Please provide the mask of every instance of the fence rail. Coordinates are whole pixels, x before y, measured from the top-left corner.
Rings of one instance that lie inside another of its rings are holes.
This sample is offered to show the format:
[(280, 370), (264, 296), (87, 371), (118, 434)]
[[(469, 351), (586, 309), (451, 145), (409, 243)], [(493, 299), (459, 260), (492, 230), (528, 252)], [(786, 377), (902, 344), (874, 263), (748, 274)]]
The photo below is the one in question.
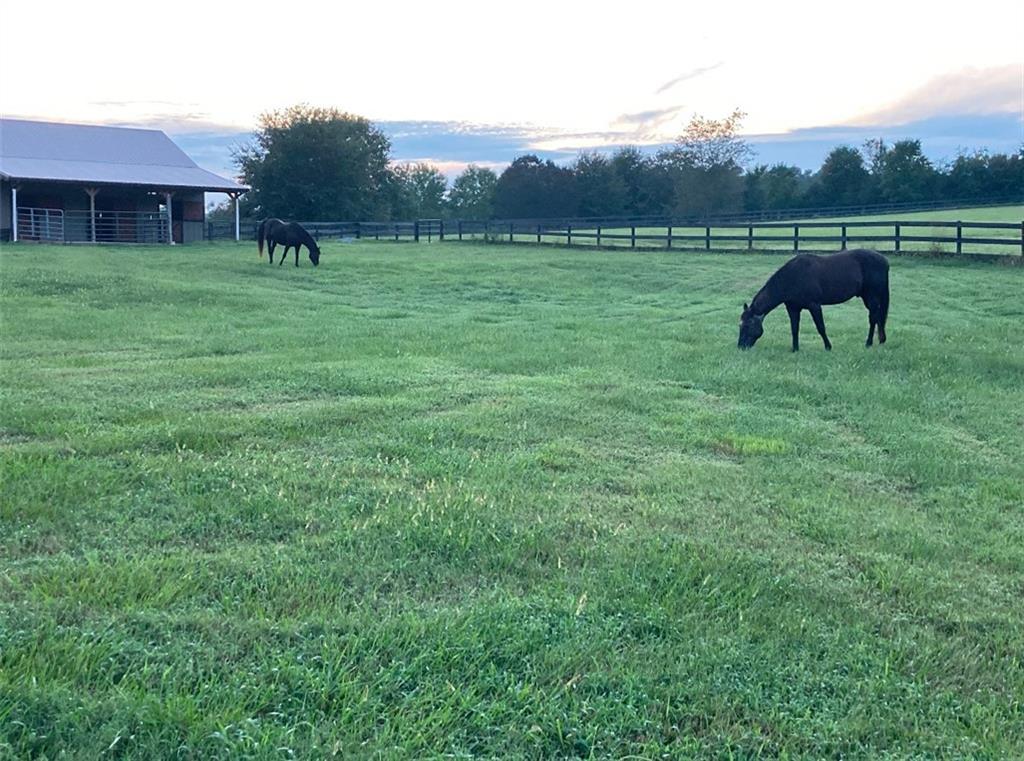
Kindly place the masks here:
[[(970, 221), (872, 220), (771, 222), (718, 222), (702, 224), (663, 220), (607, 218), (600, 220), (539, 220), (445, 221), (436, 219), (399, 222), (301, 222), (316, 239), (364, 239), (402, 241), (459, 240), (485, 240), (489, 242), (535, 243), (680, 250), (825, 252), (865, 243), (886, 253), (926, 252), (971, 255), (1024, 255), (1024, 222), (974, 222)], [(256, 238), (256, 222), (247, 222), (242, 229), (248, 239)], [(227, 229), (219, 236), (215, 223), (209, 223), (209, 238), (229, 237)], [(232, 222), (230, 237), (234, 237)]]
[[(299, 223), (317, 240), (326, 239), (348, 239), (359, 240), (363, 239), (405, 241), (443, 239), (444, 234), (451, 224), (438, 219), (427, 220), (375, 222), (303, 221)], [(229, 239), (234, 240), (234, 222), (207, 222), (207, 240)], [(259, 222), (244, 220), (240, 224), (240, 238), (248, 240), (256, 240)]]
[[(1024, 255), (1024, 221), (1016, 223), (953, 221), (873, 221), (779, 223), (775, 222), (650, 226), (590, 223), (556, 224), (494, 221), (457, 223), (457, 240), (484, 239), (493, 242), (557, 244), (680, 250), (826, 252), (856, 244), (869, 244), (886, 253), (927, 252), (972, 255)], [(932, 234), (921, 234), (914, 231), (928, 229)]]

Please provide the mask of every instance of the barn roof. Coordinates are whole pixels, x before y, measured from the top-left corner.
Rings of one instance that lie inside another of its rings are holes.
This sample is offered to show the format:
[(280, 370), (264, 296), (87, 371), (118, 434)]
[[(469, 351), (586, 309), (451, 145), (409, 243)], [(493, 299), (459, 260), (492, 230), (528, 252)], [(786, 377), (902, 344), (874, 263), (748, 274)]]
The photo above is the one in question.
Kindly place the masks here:
[(44, 122), (13, 119), (0, 119), (0, 175), (6, 179), (104, 184), (131, 184), (163, 189), (184, 188), (220, 192), (242, 192), (249, 188), (200, 168), (163, 132), (158, 130)]

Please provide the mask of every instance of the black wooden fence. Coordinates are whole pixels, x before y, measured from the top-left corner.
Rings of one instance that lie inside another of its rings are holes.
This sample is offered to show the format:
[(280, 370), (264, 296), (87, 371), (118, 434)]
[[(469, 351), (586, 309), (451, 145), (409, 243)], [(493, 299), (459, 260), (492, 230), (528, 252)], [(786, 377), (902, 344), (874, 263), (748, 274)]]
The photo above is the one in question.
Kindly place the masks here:
[[(411, 241), (442, 239), (446, 223), (438, 219), (379, 222), (303, 222), (299, 223), (316, 239), (335, 239)], [(207, 240), (233, 240), (235, 235), (234, 222), (207, 222)], [(257, 237), (258, 222), (244, 219), (240, 224), (240, 237), (244, 240), (254, 241)]]
[(492, 242), (523, 243), (550, 243), (568, 246), (583, 245), (602, 247), (654, 248), (678, 250), (827, 252), (849, 247), (865, 246), (889, 253), (927, 252), (975, 255), (1024, 255), (1024, 221), (1017, 223), (950, 221), (866, 221), (781, 223), (775, 222), (719, 223), (696, 226), (667, 224), (663, 226), (625, 225), (616, 220), (606, 223), (521, 221), (457, 222), (447, 235), (462, 240), (482, 238)]
[[(608, 219), (480, 221), (447, 221), (436, 219), (396, 222), (302, 222), (303, 226), (317, 239), (338, 239), (398, 241), (473, 240), (500, 243), (534, 243), (570, 246), (613, 247), (672, 250), (826, 252), (849, 247), (870, 247), (886, 253), (952, 253), (964, 255), (1024, 255), (1024, 222), (906, 221), (881, 220), (774, 222), (718, 222), (699, 225), (667, 221), (659, 225), (646, 218), (612, 218)], [(229, 231), (215, 228), (216, 223), (209, 223), (208, 238), (234, 238), (233, 222)], [(256, 236), (256, 223), (245, 222), (242, 236), (253, 241)]]

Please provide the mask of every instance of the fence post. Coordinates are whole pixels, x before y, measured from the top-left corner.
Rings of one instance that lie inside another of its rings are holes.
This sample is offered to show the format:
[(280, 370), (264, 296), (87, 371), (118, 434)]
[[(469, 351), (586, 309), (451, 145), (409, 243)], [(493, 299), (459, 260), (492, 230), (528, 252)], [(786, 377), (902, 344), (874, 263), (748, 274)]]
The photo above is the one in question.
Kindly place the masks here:
[(1021, 255), (1024, 256), (1024, 220), (1021, 223)]
[(901, 228), (898, 222), (894, 224), (894, 242), (895, 252), (898, 253), (901, 251)]
[(599, 248), (601, 244), (601, 227), (599, 224), (596, 229), (596, 244)]
[(671, 223), (667, 229), (667, 248), (670, 249), (672, 248), (672, 237), (673, 229)]
[(361, 223), (356, 221), (355, 226), (355, 236), (357, 240), (362, 238), (361, 237)]
[(460, 219), (457, 224), (458, 230), (458, 240), (461, 241), (463, 240), (463, 229), (462, 220)]
[(536, 236), (538, 244), (542, 242), (542, 227), (540, 223), (538, 223), (537, 226)]
[(567, 224), (567, 245), (572, 246), (572, 228), (571, 224)]
[(636, 226), (632, 224), (631, 229), (631, 248), (635, 248), (636, 244)]
[(439, 241), (443, 241), (444, 239), (444, 223), (443, 218), (440, 222), (439, 235)]
[(710, 250), (711, 246), (711, 230), (710, 226), (705, 226), (705, 246), (706, 250)]
[(514, 223), (510, 221), (509, 226), (509, 243), (514, 242)]
[(793, 250), (795, 253), (799, 251), (799, 225), (794, 225)]
[(751, 223), (748, 227), (748, 237), (747, 235), (748, 251), (753, 249), (753, 230), (754, 229)]
[(420, 224), (418, 220), (414, 222), (414, 242), (419, 242), (420, 238)]
[(962, 251), (962, 222), (958, 220), (957, 222), (956, 247), (956, 253), (961, 255)]
[(842, 223), (841, 228), (841, 247), (844, 251), (847, 247), (847, 225)]

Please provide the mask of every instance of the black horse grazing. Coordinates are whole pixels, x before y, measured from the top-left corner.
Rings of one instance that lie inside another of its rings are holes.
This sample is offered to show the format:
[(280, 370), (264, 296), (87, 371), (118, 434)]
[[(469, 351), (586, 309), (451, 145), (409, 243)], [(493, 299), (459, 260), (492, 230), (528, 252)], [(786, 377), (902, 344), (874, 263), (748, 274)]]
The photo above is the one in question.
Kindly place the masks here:
[(307, 247), (310, 260), (314, 266), (318, 266), (320, 257), (320, 250), (317, 243), (311, 235), (297, 223), (293, 222), (286, 223), (276, 218), (271, 218), (260, 222), (257, 236), (259, 253), (262, 257), (264, 241), (268, 242), (269, 264), (273, 263), (274, 250), (277, 244), (281, 244), (285, 247), (280, 260), (279, 267), (284, 261), (290, 248), (294, 247), (295, 259), (295, 266), (298, 267), (299, 257), (299, 249), (303, 244)]
[(866, 345), (871, 346), (877, 325), (880, 344), (886, 341), (885, 325), (889, 306), (888, 260), (876, 251), (859, 249), (825, 256), (803, 254), (794, 257), (775, 272), (756, 295), (750, 305), (745, 304), (741, 316), (738, 346), (742, 349), (751, 348), (763, 333), (762, 322), (765, 315), (781, 304), (785, 304), (790, 318), (792, 334), (792, 351), (798, 351), (800, 312), (805, 309), (809, 310), (827, 351), (832, 348), (826, 333), (821, 306), (841, 303), (859, 295), (869, 311), (869, 329)]

